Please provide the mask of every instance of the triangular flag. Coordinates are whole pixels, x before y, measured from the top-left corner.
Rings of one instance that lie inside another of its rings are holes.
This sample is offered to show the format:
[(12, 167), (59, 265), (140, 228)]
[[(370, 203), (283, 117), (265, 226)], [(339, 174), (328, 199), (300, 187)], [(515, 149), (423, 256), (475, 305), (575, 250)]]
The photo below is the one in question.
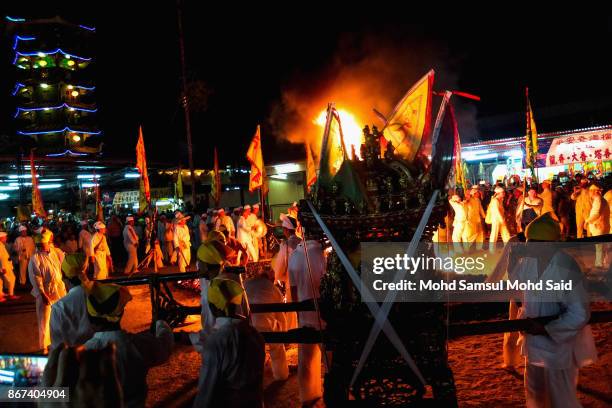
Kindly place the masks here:
[(39, 189), (38, 182), (34, 160), (34, 153), (31, 149), (30, 156), (31, 179), (32, 189), (32, 212), (38, 216), (44, 218), (47, 216)]
[(306, 177), (307, 191), (310, 191), (312, 186), (314, 185), (317, 179), (316, 168), (312, 153), (310, 147), (307, 142), (305, 145), (306, 152), (307, 166)]
[(324, 130), (319, 166), (318, 183), (324, 186), (328, 186), (331, 182), (333, 178), (339, 170), (346, 156), (346, 151), (344, 147), (342, 130), (340, 117), (333, 103), (328, 104), (326, 124)]
[(247, 152), (246, 156), (251, 165), (251, 169), (249, 183), (249, 191), (252, 192), (257, 189), (262, 187), (264, 183), (265, 170), (264, 167), (262, 150), (261, 145), (261, 141), (260, 126), (257, 124), (257, 128)]
[(214, 168), (211, 174), (212, 183), (211, 184), (211, 195), (215, 203), (215, 206), (218, 207), (220, 202), (221, 196), (221, 181), (218, 160), (218, 156), (217, 149), (215, 146), (214, 151)]
[[(146, 202), (150, 205), (150, 191), (146, 158), (146, 154), (142, 130), (142, 127), (139, 127), (139, 136), (138, 141), (136, 147), (136, 166), (141, 176), (141, 189), (144, 195)], [(139, 209), (143, 212), (143, 207)]]
[(528, 167), (533, 168), (536, 164), (538, 149), (537, 131), (529, 99), (528, 88), (526, 88), (526, 103), (527, 107), (526, 112), (526, 143), (525, 160)]

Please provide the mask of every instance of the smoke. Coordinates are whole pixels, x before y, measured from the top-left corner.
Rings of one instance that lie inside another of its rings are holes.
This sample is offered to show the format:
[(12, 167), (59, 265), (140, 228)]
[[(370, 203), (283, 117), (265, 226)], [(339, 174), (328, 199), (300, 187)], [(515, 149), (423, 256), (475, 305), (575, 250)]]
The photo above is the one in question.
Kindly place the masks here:
[[(411, 35), (403, 36), (403, 44), (387, 32), (361, 35), (352, 34), (341, 37), (335, 51), (327, 64), (316, 72), (307, 72), (296, 70), (283, 87), (281, 101), (273, 107), (268, 121), (277, 136), (292, 143), (309, 143), (315, 156), (319, 153), (323, 129), (313, 122), (329, 102), (334, 102), (337, 108), (351, 112), (362, 127), (367, 124), (380, 127), (384, 124), (373, 112), (373, 107), (385, 115), (390, 114), (395, 105), (412, 85), (432, 68), (436, 71), (434, 90), (456, 89), (459, 59), (451, 57), (445, 45), (429, 41), (418, 40), (417, 35), (411, 43)], [(473, 135), (475, 129), (476, 108), (459, 109), (459, 120), (465, 120)], [(437, 109), (435, 104), (439, 103), (437, 97), (434, 102), (434, 116)]]

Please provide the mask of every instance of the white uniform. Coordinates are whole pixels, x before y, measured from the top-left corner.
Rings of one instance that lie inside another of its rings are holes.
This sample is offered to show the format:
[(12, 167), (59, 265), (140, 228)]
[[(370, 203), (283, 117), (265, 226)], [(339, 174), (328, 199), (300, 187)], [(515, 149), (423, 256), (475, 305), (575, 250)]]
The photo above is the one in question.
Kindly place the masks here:
[(224, 217), (218, 217), (218, 218), (215, 225), (215, 229), (220, 230), (221, 225), (225, 226), (225, 227), (228, 232), (229, 236), (234, 237), (235, 237), (235, 232), (234, 223), (230, 217), (226, 215), (222, 216)]
[(128, 259), (124, 269), (124, 273), (130, 273), (136, 271), (138, 266), (138, 261), (137, 248), (139, 240), (137, 235), (133, 227), (128, 224), (125, 227), (123, 231), (124, 246), (128, 255)]
[(477, 242), (482, 243), (484, 240), (484, 232), (482, 223), (485, 216), (480, 199), (474, 196), (465, 201), (466, 219), (463, 233), (462, 242), (469, 243)]
[(173, 240), (174, 248), (177, 253), (177, 259), (179, 268), (179, 272), (185, 272), (187, 267), (189, 267), (191, 259), (191, 251), (190, 234), (187, 225), (174, 224), (174, 235)]
[[(610, 229), (609, 221), (610, 219), (610, 209), (607, 201), (599, 195), (593, 197), (591, 204), (591, 209), (588, 217), (585, 221), (590, 236), (600, 236), (608, 233)], [(599, 243), (595, 245), (596, 252), (594, 266), (597, 267), (604, 267), (604, 244)]]
[(257, 253), (257, 259), (254, 259), (255, 262), (258, 261), (260, 244), (259, 242), (260, 238), (256, 236), (253, 232), (253, 228), (255, 227), (259, 217), (254, 214), (252, 212), (247, 218), (247, 222), (251, 231), (251, 236), (252, 238), (254, 251)]
[[(291, 285), (297, 288), (297, 302), (319, 297), (319, 291), (320, 281), (326, 270), (326, 261), (320, 244), (316, 241), (308, 241), (307, 246), (309, 262), (311, 268), (313, 289), (304, 253), (304, 242), (300, 243), (292, 254), (288, 266)], [(302, 403), (322, 397), (321, 376), (321, 350), (318, 344), (298, 344), (298, 376), (300, 396)], [(299, 327), (324, 328), (324, 322), (320, 322), (323, 327), (319, 327), (319, 320), (316, 312), (298, 312)]]
[(487, 220), (491, 225), (490, 243), (493, 243), (497, 241), (498, 234), (502, 233), (501, 234), (502, 242), (507, 243), (510, 238), (510, 234), (505, 223), (504, 213), (504, 209), (499, 199), (495, 197), (493, 197), (490, 202), (488, 207), (486, 216)]
[(25, 285), (27, 278), (27, 270), (29, 261), (35, 250), (35, 244), (33, 238), (30, 236), (18, 236), (15, 241), (13, 247), (13, 251), (17, 254), (18, 258), (19, 268), (19, 281), (21, 285)]
[(90, 242), (91, 242), (92, 234), (88, 231), (86, 229), (82, 229), (79, 233), (78, 248), (85, 253), (86, 256), (89, 257), (92, 255), (90, 251), (91, 247)]
[[(61, 262), (56, 251), (50, 250), (49, 252), (39, 251), (35, 252), (31, 258), (28, 268), (30, 282), (33, 287), (31, 294), (36, 298), (36, 306), (38, 323), (39, 341), (39, 347), (42, 349), (50, 345), (50, 334), (49, 325), (51, 305), (67, 294), (62, 278)], [(51, 304), (46, 305), (43, 300), (42, 294), (46, 294)]]
[[(253, 304), (279, 303), (283, 303), (284, 299), (281, 293), (271, 280), (263, 276), (258, 277), (245, 281), (244, 286), (249, 302)], [(281, 312), (274, 313), (254, 313), (251, 317), (253, 326), (260, 332), (286, 331), (287, 327), (286, 314)], [(289, 374), (285, 348), (284, 344), (272, 343), (269, 347), (273, 377), (276, 380), (283, 380), (287, 379)]]
[[(271, 265), (274, 272), (274, 276), (275, 280), (283, 282), (286, 290), (285, 293), (285, 298), (286, 302), (292, 302), (291, 292), (290, 290), (291, 284), (288, 271), (288, 263), (291, 255), (297, 246), (302, 240), (298, 237), (294, 235), (287, 240), (281, 242), (279, 251), (272, 260)], [(297, 328), (297, 316), (296, 312), (286, 312), (287, 330), (293, 329)]]
[(588, 292), (585, 290), (582, 273), (574, 259), (559, 250), (553, 257), (541, 276), (538, 276), (538, 258), (522, 258), (511, 275), (522, 282), (552, 279), (557, 282), (561, 280), (572, 281), (574, 288), (570, 291), (557, 291), (552, 299), (549, 291), (525, 291), (518, 318), (531, 318), (555, 315), (560, 317), (544, 325), (548, 336), (527, 334), (523, 336), (522, 353), (526, 358), (525, 386), (527, 407), (581, 407), (576, 395), (578, 369), (593, 362), (598, 358), (590, 327), (587, 323), (590, 316)]
[(237, 235), (237, 239), (246, 249), (250, 261), (257, 262), (259, 257), (259, 252), (257, 248), (253, 245), (253, 239), (251, 227), (247, 218), (241, 216), (238, 222)]
[(455, 214), (453, 222), (452, 242), (456, 243), (458, 242), (462, 242), (462, 239), (466, 222), (466, 210), (464, 202), (457, 202), (449, 199), (449, 202), (454, 211)]
[(90, 253), (94, 255), (94, 279), (101, 280), (107, 279), (109, 274), (107, 262), (107, 257), (110, 257), (111, 255), (110, 249), (107, 243), (106, 236), (97, 231), (91, 238), (91, 244)]
[(84, 344), (86, 349), (97, 350), (105, 348), (109, 343), (114, 342), (116, 346), (116, 358), (117, 372), (122, 388), (125, 407), (144, 407), (147, 394), (147, 385), (146, 378), (148, 370), (152, 367), (164, 363), (169, 359), (173, 345), (173, 335), (172, 330), (164, 321), (156, 321), (156, 334), (146, 333), (132, 334), (121, 330), (102, 332), (96, 332), (91, 339)]
[(572, 200), (576, 201), (575, 206), (576, 223), (577, 231), (577, 238), (583, 238), (584, 234), (584, 229), (586, 228), (585, 221), (589, 216), (591, 209), (591, 199), (589, 193), (588, 188), (580, 188), (577, 192), (573, 192), (570, 197)]
[(263, 407), (263, 387), (265, 352), (265, 343), (260, 334), (244, 320), (225, 317), (218, 317), (213, 331), (204, 344), (198, 389), (198, 393), (192, 406), (200, 408), (208, 408)]
[(15, 278), (13, 267), (13, 263), (11, 258), (6, 248), (5, 244), (0, 242), (0, 273), (5, 272), (0, 275), (0, 297), (4, 297), (3, 290), (5, 285), (7, 292), (8, 296), (14, 296)]
[(51, 347), (54, 348), (64, 342), (70, 345), (78, 345), (83, 344), (93, 336), (94, 332), (88, 317), (86, 306), (86, 294), (84, 289), (80, 284), (70, 289), (67, 295), (60, 299), (52, 305), (51, 310), (50, 324), (51, 340)]

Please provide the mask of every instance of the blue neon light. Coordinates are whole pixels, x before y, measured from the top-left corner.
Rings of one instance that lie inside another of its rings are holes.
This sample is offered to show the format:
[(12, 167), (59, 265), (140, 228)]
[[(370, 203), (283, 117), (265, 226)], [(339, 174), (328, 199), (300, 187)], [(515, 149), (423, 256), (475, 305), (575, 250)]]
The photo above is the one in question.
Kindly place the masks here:
[(46, 134), (57, 133), (61, 133), (65, 131), (84, 134), (94, 135), (98, 135), (102, 133), (101, 131), (96, 132), (92, 132), (73, 130), (68, 127), (63, 128), (65, 129), (50, 131), (26, 132), (20, 131), (16, 132), (21, 135), (33, 135)]
[(15, 17), (5, 16), (5, 19), (12, 22), (24, 22), (27, 21), (23, 18), (21, 18)]
[(81, 86), (74, 85), (73, 87), (75, 88), (87, 90), (95, 90), (96, 87), (95, 86), (91, 87)]
[(89, 31), (96, 31), (96, 28), (94, 27), (90, 27), (83, 25), (79, 25), (79, 27)]
[(16, 50), (18, 45), (18, 41), (20, 40), (24, 41), (33, 40), (37, 39), (34, 37), (24, 37), (17, 35), (15, 35), (13, 50)]
[(67, 55), (71, 56), (70, 57), (86, 61), (89, 61), (93, 58), (89, 58), (77, 56), (73, 54), (68, 53), (64, 51), (60, 48), (56, 49), (57, 50), (47, 52), (43, 51), (34, 52), (30, 53), (22, 53), (17, 51), (16, 54), (22, 56), (36, 56), (40, 53), (43, 53), (47, 55), (51, 55), (55, 54), (60, 53)]
[(46, 156), (49, 157), (56, 157), (68, 155), (79, 156), (85, 156), (89, 155), (87, 153), (83, 153), (73, 152), (71, 150), (67, 150), (62, 153), (47, 154)]
[(29, 108), (17, 108), (17, 111), (14, 117), (16, 119), (20, 112), (25, 111), (37, 111), (52, 110), (56, 110), (64, 108), (73, 109), (79, 111), (89, 112), (92, 113), (97, 112), (98, 109), (90, 109), (74, 107), (69, 105), (65, 103), (62, 103), (64, 104), (58, 106), (52, 107)]
[(22, 86), (23, 87), (27, 86), (21, 83), (17, 83), (15, 86), (13, 93), (12, 91), (12, 96), (15, 96)]

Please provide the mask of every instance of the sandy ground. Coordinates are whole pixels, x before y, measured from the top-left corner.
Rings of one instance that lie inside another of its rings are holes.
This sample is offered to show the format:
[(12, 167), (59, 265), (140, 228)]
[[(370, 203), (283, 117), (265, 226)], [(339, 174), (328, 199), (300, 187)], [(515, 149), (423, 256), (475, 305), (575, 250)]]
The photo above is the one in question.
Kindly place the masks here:
[[(524, 406), (524, 398), (522, 374), (511, 374), (500, 369), (502, 341), (502, 335), (487, 335), (453, 340), (449, 344), (449, 357), (456, 381), (460, 407), (509, 407)], [(147, 380), (149, 385), (147, 407), (174, 407), (191, 406), (197, 387), (197, 382), (201, 361), (200, 355), (189, 345), (178, 342), (171, 358), (167, 363), (150, 370)], [(579, 397), (585, 407), (600, 408), (612, 406), (612, 323), (593, 325), (600, 359), (596, 364), (581, 370), (579, 385)], [(13, 303), (0, 304), (0, 352), (34, 352), (36, 348), (36, 319), (33, 298), (22, 291), (23, 298)], [(272, 380), (271, 371), (267, 365), (265, 380), (265, 400), (267, 408), (299, 407), (298, 389), (295, 370), (287, 381), (279, 383)], [(134, 300), (128, 304), (123, 325), (129, 332), (148, 330), (151, 316), (148, 287), (131, 287)], [(183, 290), (175, 290), (176, 299), (186, 304), (195, 305), (199, 303), (199, 299), (191, 293)], [(200, 327), (199, 318), (194, 318), (192, 323), (176, 331), (197, 331)], [(297, 347), (291, 347), (288, 351), (289, 364), (297, 364)]]

